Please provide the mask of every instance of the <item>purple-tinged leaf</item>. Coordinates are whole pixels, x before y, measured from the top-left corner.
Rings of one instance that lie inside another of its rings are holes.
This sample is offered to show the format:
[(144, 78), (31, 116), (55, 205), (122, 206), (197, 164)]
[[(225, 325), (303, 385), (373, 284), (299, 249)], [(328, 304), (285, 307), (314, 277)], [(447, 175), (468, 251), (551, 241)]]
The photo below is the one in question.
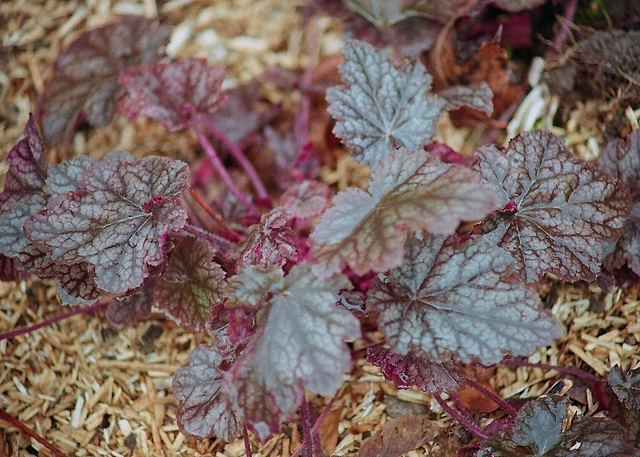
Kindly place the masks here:
[(272, 293), (280, 287), (284, 276), (282, 270), (273, 266), (269, 268), (264, 268), (257, 266), (250, 266), (229, 279), (227, 293), (228, 299), (225, 303), (225, 307), (230, 308), (253, 308), (257, 309), (266, 305), (271, 297)]
[(623, 232), (615, 246), (603, 262), (605, 269), (610, 270), (618, 269), (626, 263), (636, 274), (640, 274), (640, 131), (636, 130), (628, 135), (626, 140), (617, 139), (609, 142), (603, 150), (599, 160), (604, 169), (620, 180), (630, 189), (633, 205), (630, 218), (625, 223)]
[(497, 192), (505, 208), (500, 212), (487, 218), (479, 228), (486, 239), (506, 249), (516, 260), (516, 274), (528, 283), (536, 281), (547, 272), (570, 281), (582, 280), (593, 281), (600, 270), (602, 259), (602, 243), (616, 242), (631, 211), (629, 193), (621, 183), (613, 179), (595, 164), (587, 163), (573, 156), (567, 149), (563, 139), (547, 131), (523, 132), (511, 141), (506, 151), (501, 151), (494, 146), (482, 147), (476, 152), (479, 162), (476, 166), (480, 171), (487, 186)]
[(118, 81), (127, 88), (128, 96), (120, 102), (120, 111), (132, 120), (141, 115), (147, 116), (161, 123), (172, 131), (188, 128), (198, 123), (198, 116), (210, 116), (226, 98), (220, 86), (226, 74), (225, 69), (208, 66), (205, 59), (186, 58), (176, 62), (149, 64), (126, 68), (121, 72)]
[(117, 79), (121, 70), (129, 66), (157, 60), (159, 56), (158, 49), (168, 41), (171, 31), (168, 26), (157, 26), (154, 20), (131, 16), (121, 18), (116, 22), (85, 32), (69, 45), (56, 59), (51, 80), (46, 86), (39, 103), (44, 137), (51, 144), (57, 144), (69, 137), (79, 116), (84, 116), (91, 125), (102, 127), (107, 124), (115, 112), (118, 98), (125, 92), (118, 86)]
[(445, 102), (444, 109), (450, 111), (463, 107), (468, 107), (482, 112), (490, 116), (493, 111), (493, 92), (485, 81), (480, 83), (467, 86), (456, 86), (450, 87), (438, 93), (439, 97), (443, 98)]
[(225, 273), (219, 265), (213, 261), (215, 251), (210, 243), (191, 238), (187, 238), (178, 242), (171, 254), (168, 266), (161, 276), (155, 279), (154, 298), (154, 305), (163, 310), (166, 315), (177, 324), (198, 332), (205, 332), (211, 308), (222, 301)]
[(23, 225), (28, 218), (45, 206), (46, 200), (42, 194), (34, 194), (28, 197), (25, 197), (13, 204), (8, 211), (0, 214), (0, 253), (13, 258), (19, 257), (22, 250), (26, 247), (29, 242), (23, 231)]
[(214, 112), (207, 117), (211, 120), (216, 127), (220, 130), (232, 141), (239, 144), (253, 132), (257, 131), (262, 124), (267, 121), (268, 116), (263, 115), (257, 110), (256, 105), (259, 100), (262, 87), (259, 81), (253, 79), (251, 82), (234, 88), (225, 92), (226, 101)]
[(134, 326), (139, 322), (150, 317), (153, 301), (153, 295), (152, 291), (153, 287), (152, 285), (142, 287), (137, 293), (130, 296), (115, 299), (110, 302), (106, 311), (106, 316), (107, 320), (111, 326), (118, 330)]
[(294, 262), (298, 260), (297, 236), (289, 225), (290, 217), (286, 211), (281, 208), (277, 208), (262, 216), (260, 222), (249, 227), (239, 242), (234, 248), (230, 255), (230, 259), (234, 261), (238, 270), (251, 265), (264, 267), (275, 266), (282, 267), (288, 262)]
[(392, 352), (424, 358), (429, 362), (444, 363), (452, 360), (487, 365), (499, 362), (505, 355), (528, 356), (538, 347), (549, 344), (562, 335), (562, 328), (547, 311), (543, 310), (537, 294), (512, 278), (514, 261), (508, 253), (483, 240), (468, 241), (460, 244), (457, 235), (448, 238), (425, 235), (421, 239), (414, 237), (407, 241), (403, 266), (391, 271), (388, 276), (375, 279), (367, 295), (366, 303), (371, 310), (379, 312), (379, 328), (385, 335)]
[(312, 149), (297, 146), (293, 133), (289, 131), (281, 132), (277, 131), (269, 126), (267, 126), (264, 131), (267, 147), (272, 150), (275, 156), (275, 164), (277, 168), (278, 186), (287, 189), (294, 183), (298, 177), (309, 179), (313, 178), (318, 172), (320, 165), (317, 154), (310, 153)]
[(478, 457), (502, 457), (520, 455), (539, 456), (556, 454), (545, 454), (550, 450), (561, 444), (563, 421), (566, 417), (567, 409), (567, 400), (558, 401), (551, 397), (544, 397), (527, 402), (520, 410), (513, 424), (509, 425), (496, 436), (483, 440), (482, 448), (478, 453)]
[(311, 180), (305, 180), (288, 188), (283, 194), (280, 202), (283, 208), (293, 216), (299, 218), (304, 219), (316, 216), (323, 212), (329, 202), (331, 195), (331, 191), (328, 185), (319, 181)]
[(57, 290), (62, 304), (66, 305), (91, 304), (96, 302), (101, 296), (102, 292), (95, 283), (95, 277), (93, 266), (85, 262), (72, 265), (68, 265), (54, 262), (47, 254), (33, 244), (29, 243), (20, 253), (20, 259), (22, 263), (22, 267), (32, 273), (42, 278), (55, 278), (57, 281)]
[(349, 188), (333, 197), (333, 206), (325, 212), (310, 237), (314, 244), (311, 258), (320, 265), (314, 266), (318, 273), (325, 275), (340, 271), (347, 263), (357, 275), (373, 271), (380, 272), (401, 265), (403, 257), (403, 247), (409, 230), (425, 230), (433, 234), (446, 235), (453, 233), (461, 220), (479, 220), (498, 207), (495, 194), (480, 184), (479, 176), (472, 170), (443, 163), (423, 150), (409, 151), (401, 149), (382, 161), (373, 171), (368, 192), (355, 188)]
[(94, 158), (83, 155), (76, 155), (71, 160), (58, 164), (50, 164), (48, 168), (48, 175), (46, 181), (47, 190), (50, 197), (54, 197), (66, 192), (78, 190), (82, 174), (89, 166), (95, 162)]
[(424, 16), (437, 20), (442, 23), (445, 23), (451, 19), (465, 14), (468, 9), (477, 3), (477, 0), (345, 0), (346, 5), (353, 10), (363, 15), (366, 19), (380, 27), (390, 25), (413, 16)]
[(640, 367), (626, 373), (622, 371), (619, 366), (614, 366), (608, 375), (609, 383), (619, 401), (624, 405), (626, 424), (631, 437), (636, 443), (640, 443)]
[(464, 384), (464, 374), (460, 368), (460, 364), (450, 361), (440, 364), (410, 354), (406, 355), (395, 354), (385, 347), (373, 347), (367, 349), (367, 361), (379, 367), (385, 378), (393, 382), (398, 389), (407, 389), (414, 386), (425, 392), (432, 393), (447, 392), (460, 390)]
[(431, 85), (431, 77), (420, 62), (405, 62), (400, 68), (396, 68), (386, 53), (360, 41), (352, 41), (344, 49), (345, 63), (340, 66), (340, 75), (347, 86), (330, 88), (327, 92), (327, 99), (330, 104), (328, 110), (337, 121), (333, 132), (351, 148), (355, 161), (373, 166), (400, 146), (410, 149), (419, 147), (429, 142), (436, 133), (434, 123), (441, 115), (444, 101), (436, 96), (427, 95)]
[(22, 199), (33, 195), (42, 193), (47, 175), (47, 171), (43, 159), (44, 149), (38, 131), (36, 123), (31, 114), (24, 130), (25, 137), (13, 147), (6, 158), (9, 168), (5, 176), (3, 191), (0, 195), (0, 214), (8, 211), (15, 202)]
[(50, 255), (56, 263), (75, 264), (89, 261), (95, 268), (95, 281), (99, 288), (109, 293), (118, 294), (139, 287), (148, 275), (150, 267), (161, 265), (164, 260), (164, 244), (166, 233), (171, 230), (178, 230), (184, 226), (187, 215), (179, 203), (180, 192), (185, 189), (188, 169), (186, 164), (166, 158), (148, 157), (134, 162), (107, 160), (93, 164), (84, 172), (79, 191), (62, 194), (50, 200), (46, 207), (31, 217), (25, 224), (25, 230), (30, 240)]
[(574, 417), (568, 430), (562, 434), (563, 422), (566, 417), (567, 402), (549, 397), (543, 397), (532, 401), (524, 405), (513, 423), (509, 424), (497, 434), (486, 439), (481, 444), (481, 449), (477, 452), (477, 457), (540, 457), (544, 456), (555, 457), (591, 457), (596, 456), (619, 457), (636, 457), (640, 455), (640, 451), (627, 443), (624, 428), (607, 417)]
[(232, 369), (225, 375), (225, 381), (237, 389), (236, 403), (243, 412), (246, 421), (263, 441), (272, 433), (277, 432), (280, 421), (290, 415), (304, 398), (304, 388), (319, 395), (333, 395), (344, 381), (344, 374), (350, 370), (351, 364), (350, 353), (344, 341), (352, 341), (360, 335), (359, 322), (352, 314), (336, 305), (339, 290), (348, 286), (347, 278), (341, 275), (327, 280), (322, 280), (314, 275), (307, 264), (298, 264), (292, 268), (288, 275), (269, 287), (273, 293), (268, 302), (268, 316)]
[(222, 382), (222, 365), (234, 363), (235, 357), (234, 350), (222, 351), (214, 345), (200, 345), (189, 353), (186, 364), (176, 371), (172, 381), (174, 394), (179, 403), (177, 414), (177, 423), (182, 433), (188, 436), (203, 439), (217, 436), (228, 442), (233, 440), (241, 435), (243, 425), (240, 417), (236, 414), (225, 383)]

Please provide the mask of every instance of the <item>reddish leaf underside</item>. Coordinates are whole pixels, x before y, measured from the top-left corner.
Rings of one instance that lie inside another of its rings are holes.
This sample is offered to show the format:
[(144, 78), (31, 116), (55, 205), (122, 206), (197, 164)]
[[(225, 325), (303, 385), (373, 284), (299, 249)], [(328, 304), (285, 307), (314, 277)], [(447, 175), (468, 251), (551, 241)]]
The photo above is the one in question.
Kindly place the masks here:
[(367, 348), (367, 361), (379, 367), (385, 378), (393, 382), (398, 389), (407, 389), (415, 386), (424, 392), (435, 393), (460, 390), (464, 384), (464, 373), (461, 366), (451, 361), (441, 364), (408, 354), (402, 355), (393, 352), (387, 348), (381, 347)]
[(562, 328), (549, 313), (542, 309), (539, 298), (536, 293), (510, 277), (513, 271), (513, 259), (503, 250), (481, 240), (459, 243), (457, 235), (448, 238), (425, 235), (421, 238), (415, 237), (408, 240), (405, 248), (406, 254), (403, 265), (391, 271), (387, 277), (374, 279), (366, 299), (367, 307), (379, 313), (379, 327), (386, 337), (386, 341), (393, 352), (403, 355), (409, 354), (439, 364), (455, 361), (488, 365), (499, 362), (505, 355), (528, 356), (538, 347), (549, 344), (562, 335)]
[(210, 317), (210, 309), (223, 300), (224, 277), (225, 273), (219, 265), (212, 260), (216, 252), (208, 242), (191, 238), (187, 238), (178, 242), (173, 250), (166, 270), (155, 280), (154, 295), (154, 305), (163, 310), (167, 316), (177, 324), (182, 325), (193, 331), (206, 332), (206, 324)]
[(110, 302), (107, 308), (106, 317), (111, 326), (118, 330), (134, 326), (139, 322), (146, 319), (150, 316), (153, 301), (152, 296), (153, 285), (144, 286), (136, 293), (120, 299), (115, 299)]
[[(230, 371), (225, 374), (225, 382), (237, 390), (235, 402), (243, 412), (246, 421), (263, 441), (278, 429), (280, 421), (292, 414), (303, 398), (305, 388), (314, 393), (324, 395), (333, 395), (343, 382), (345, 373), (349, 371), (351, 364), (350, 353), (344, 341), (352, 341), (360, 335), (359, 322), (352, 314), (336, 305), (339, 290), (348, 286), (347, 278), (341, 275), (328, 280), (322, 280), (314, 275), (307, 264), (300, 264), (293, 267), (287, 276), (270, 286), (273, 293), (264, 306), (268, 306), (268, 315), (264, 324), (255, 334), (242, 355)], [(256, 276), (255, 268), (251, 275)]]
[(243, 425), (240, 417), (234, 413), (234, 408), (230, 397), (226, 390), (226, 386), (222, 381), (222, 372), (220, 368), (223, 363), (233, 363), (235, 356), (232, 350), (222, 351), (215, 345), (200, 345), (189, 353), (186, 364), (177, 370), (173, 378), (173, 391), (179, 403), (177, 414), (177, 422), (182, 433), (188, 436), (204, 439), (217, 436), (229, 442), (240, 436)]
[(440, 235), (453, 234), (461, 220), (478, 220), (497, 208), (497, 196), (480, 184), (479, 176), (470, 169), (446, 164), (422, 150), (410, 151), (400, 149), (380, 163), (373, 171), (368, 192), (355, 188), (349, 188), (333, 197), (333, 206), (325, 212), (310, 237), (313, 242), (312, 258), (318, 264), (313, 267), (318, 274), (325, 275), (340, 271), (345, 264), (350, 266), (356, 274), (363, 274), (371, 270), (381, 272), (401, 265), (403, 257), (403, 247), (409, 231), (421, 230)]
[(436, 96), (427, 95), (431, 85), (431, 77), (420, 62), (405, 62), (400, 68), (396, 68), (385, 52), (377, 50), (370, 45), (359, 41), (351, 41), (344, 49), (345, 62), (340, 68), (340, 75), (347, 86), (330, 88), (327, 92), (328, 111), (337, 121), (333, 132), (350, 147), (355, 160), (363, 164), (374, 166), (400, 146), (410, 149), (415, 149), (429, 142), (436, 133), (434, 123), (441, 115), (444, 101)]
[(119, 294), (140, 286), (149, 273), (149, 268), (160, 265), (164, 260), (163, 249), (166, 233), (171, 230), (178, 230), (184, 226), (187, 215), (178, 200), (181, 191), (185, 189), (188, 167), (184, 163), (161, 157), (147, 157), (134, 162), (126, 160), (107, 160), (93, 164), (84, 173), (79, 190), (62, 194), (50, 200), (47, 206), (27, 220), (24, 227), (30, 240), (52, 257), (53, 262), (71, 265), (89, 261), (95, 268), (95, 281), (99, 288), (109, 293)]
[(486, 239), (506, 249), (516, 259), (516, 274), (528, 283), (538, 280), (546, 271), (569, 281), (583, 280), (592, 281), (600, 270), (602, 258), (602, 242), (616, 242), (631, 209), (630, 197), (625, 187), (594, 164), (587, 163), (573, 156), (567, 149), (563, 139), (547, 131), (523, 132), (511, 141), (506, 150), (501, 152), (494, 146), (480, 148), (476, 153), (479, 160), (477, 167), (482, 174), (485, 184), (499, 195), (505, 210), (487, 218), (479, 229)]
[(289, 212), (292, 216), (304, 219), (312, 217), (322, 213), (328, 204), (331, 196), (331, 191), (328, 185), (319, 181), (311, 180), (305, 180), (288, 188), (281, 197), (281, 206)]
[(208, 66), (205, 59), (186, 58), (176, 62), (149, 64), (130, 67), (121, 72), (117, 82), (126, 87), (129, 95), (120, 102), (120, 109), (123, 114), (133, 120), (140, 115), (148, 116), (174, 131), (190, 127), (198, 122), (198, 115), (208, 117), (218, 108), (225, 98), (220, 86), (226, 74), (225, 69)]
[(84, 116), (90, 124), (101, 127), (105, 126), (115, 112), (119, 96), (123, 93), (123, 89), (118, 86), (117, 79), (121, 70), (129, 66), (153, 61), (159, 58), (158, 49), (168, 41), (171, 31), (168, 26), (158, 26), (153, 20), (132, 16), (121, 18), (116, 22), (85, 32), (69, 45), (55, 60), (52, 80), (47, 84), (39, 102), (44, 138), (51, 144), (58, 144), (69, 137), (79, 116)]

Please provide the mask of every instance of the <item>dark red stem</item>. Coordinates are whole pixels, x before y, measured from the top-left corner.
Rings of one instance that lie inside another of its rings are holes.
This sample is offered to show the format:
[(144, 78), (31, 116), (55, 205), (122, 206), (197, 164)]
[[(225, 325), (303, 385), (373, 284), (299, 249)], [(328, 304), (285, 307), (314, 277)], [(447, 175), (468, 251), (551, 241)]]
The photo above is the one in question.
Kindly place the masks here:
[(255, 168), (243, 152), (239, 145), (233, 141), (210, 120), (201, 116), (199, 120), (202, 122), (212, 136), (220, 142), (223, 147), (227, 149), (238, 163), (248, 175), (259, 197), (265, 200), (271, 200), (266, 189)]
[(523, 367), (539, 368), (545, 370), (553, 370), (581, 378), (594, 383), (601, 382), (600, 378), (575, 367), (566, 367), (547, 364), (533, 363), (512, 359), (505, 359), (499, 363), (504, 365), (516, 367)]
[(312, 19), (312, 29), (307, 48), (307, 53), (308, 59), (303, 76), (302, 85), (301, 98), (297, 115), (295, 120), (294, 131), (294, 135), (296, 143), (296, 147), (301, 151), (305, 144), (309, 143), (309, 133), (310, 111), (311, 102), (309, 89), (311, 86), (313, 75), (313, 70), (315, 66), (315, 57), (319, 36), (319, 27), (316, 21)]
[(434, 397), (435, 399), (443, 409), (446, 412), (455, 420), (478, 437), (484, 439), (488, 438), (488, 435), (481, 429), (479, 424), (471, 417), (465, 417), (457, 411), (449, 406), (437, 393)]
[(474, 389), (481, 393), (493, 401), (510, 416), (515, 417), (517, 413), (506, 401), (496, 394), (482, 385), (470, 379), (467, 379), (467, 383)]
[(561, 53), (561, 48), (564, 44), (566, 40), (568, 35), (569, 25), (573, 20), (576, 11), (578, 0), (569, 0), (564, 13), (564, 18), (561, 22), (561, 28), (554, 40), (550, 54), (554, 53)]
[(58, 449), (25, 425), (20, 421), (9, 414), (4, 410), (0, 408), (0, 419), (4, 420), (10, 423), (19, 429), (24, 433), (38, 442), (52, 452), (55, 456), (60, 457), (68, 457)]
[(0, 335), (0, 340), (8, 339), (27, 334), (39, 329), (53, 324), (60, 321), (71, 317), (75, 315), (91, 313), (107, 306), (109, 302), (99, 302), (89, 306), (79, 306), (68, 311), (52, 317), (34, 325), (17, 329), (1, 334)]
[[(325, 407), (311, 429), (311, 436), (313, 436), (319, 432), (320, 427), (331, 411), (333, 405), (335, 401), (338, 397), (337, 393), (329, 402)], [(305, 447), (304, 441), (301, 446), (290, 456), (293, 457), (299, 457), (301, 454)]]
[(304, 450), (305, 457), (313, 457), (313, 440), (310, 428), (310, 418), (309, 407), (307, 401), (303, 398), (301, 410), (302, 419), (303, 437), (303, 442), (302, 446)]
[(227, 187), (243, 206), (252, 214), (258, 213), (255, 207), (240, 190), (235, 184), (220, 159), (215, 149), (206, 137), (197, 127), (192, 127), (204, 149), (207, 156), (214, 169), (215, 169)]
[(244, 425), (243, 430), (243, 438), (246, 456), (247, 457), (252, 457), (251, 445), (250, 444), (249, 439), (248, 430), (246, 425)]

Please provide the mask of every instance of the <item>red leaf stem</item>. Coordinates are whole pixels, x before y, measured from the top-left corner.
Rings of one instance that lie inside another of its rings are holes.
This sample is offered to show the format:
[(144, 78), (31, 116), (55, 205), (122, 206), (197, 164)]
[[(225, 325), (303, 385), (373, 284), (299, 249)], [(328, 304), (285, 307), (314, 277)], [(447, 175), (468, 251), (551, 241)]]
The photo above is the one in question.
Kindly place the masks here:
[(26, 334), (30, 333), (41, 328), (71, 317), (78, 314), (86, 314), (105, 308), (108, 304), (108, 302), (99, 302), (89, 306), (77, 307), (69, 311), (59, 314), (34, 325), (17, 329), (0, 334), (0, 340), (9, 339)]
[(52, 452), (55, 456), (60, 457), (68, 457), (58, 449), (25, 425), (20, 421), (9, 414), (4, 410), (0, 408), (0, 419), (4, 420), (10, 423), (19, 429), (24, 433), (30, 437), (34, 439), (45, 447)]
[(473, 418), (469, 417), (465, 417), (457, 411), (448, 405), (439, 395), (435, 395), (434, 398), (443, 409), (447, 413), (455, 420), (478, 437), (482, 439), (488, 438), (487, 434), (483, 432), (478, 423)]
[(469, 386), (481, 393), (490, 399), (494, 402), (510, 416), (514, 417), (517, 416), (517, 411), (511, 407), (508, 403), (498, 395), (489, 389), (471, 379), (466, 379)]
[(192, 127), (205, 151), (210, 162), (214, 168), (218, 173), (225, 184), (232, 193), (238, 200), (249, 212), (253, 214), (257, 213), (255, 206), (249, 202), (246, 196), (240, 191), (231, 178), (220, 159), (214, 148), (206, 137), (197, 127)]
[(516, 367), (522, 367), (520, 366), (535, 368), (539, 368), (545, 370), (553, 370), (581, 378), (594, 383), (602, 382), (600, 378), (575, 367), (565, 367), (548, 364), (532, 363), (520, 360), (506, 358), (499, 363), (509, 366)]

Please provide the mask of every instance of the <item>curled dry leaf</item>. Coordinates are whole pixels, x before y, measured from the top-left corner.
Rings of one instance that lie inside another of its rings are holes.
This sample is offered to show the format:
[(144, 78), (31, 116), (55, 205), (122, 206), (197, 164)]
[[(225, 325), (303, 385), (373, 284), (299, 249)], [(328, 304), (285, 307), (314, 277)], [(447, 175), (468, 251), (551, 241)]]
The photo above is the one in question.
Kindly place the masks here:
[(400, 416), (389, 420), (383, 425), (381, 430), (368, 438), (363, 442), (357, 454), (357, 457), (397, 457), (409, 452), (434, 439), (439, 429), (438, 425), (426, 415), (420, 416)]

